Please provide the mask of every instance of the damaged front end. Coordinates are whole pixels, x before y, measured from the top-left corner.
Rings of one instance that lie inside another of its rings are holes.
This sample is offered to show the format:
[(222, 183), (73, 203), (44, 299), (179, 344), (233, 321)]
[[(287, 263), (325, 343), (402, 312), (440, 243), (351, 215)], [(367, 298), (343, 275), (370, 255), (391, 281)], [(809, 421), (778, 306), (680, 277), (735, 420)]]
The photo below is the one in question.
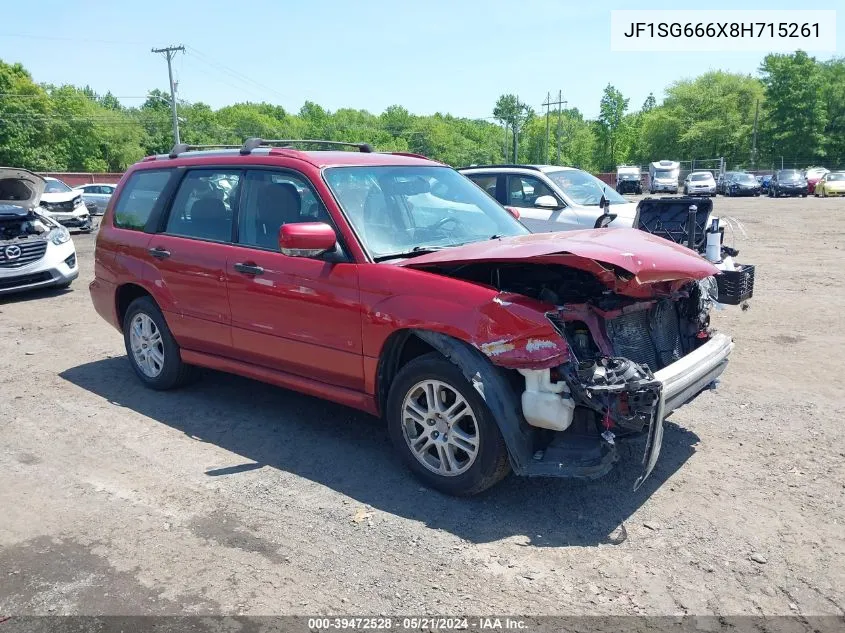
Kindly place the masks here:
[[(533, 326), (507, 336), (475, 341), (475, 346), (495, 365), (517, 375), (513, 385), (521, 399), (520, 444), (508, 441), (515, 473), (529, 476), (600, 477), (610, 471), (618, 458), (616, 441), (627, 436), (647, 434), (642, 473), (634, 484), (637, 489), (654, 469), (661, 449), (664, 418), (714, 384), (725, 369), (733, 346), (731, 338), (710, 329), (709, 315), (716, 293), (715, 268), (691, 251), (640, 233), (617, 230), (582, 235), (563, 251), (494, 255), (488, 259), (418, 260), (412, 265), (443, 275), (479, 283), (500, 291), (488, 310), (508, 310), (511, 315), (543, 314), (545, 327), (539, 327), (536, 320), (523, 318), (519, 321)], [(576, 252), (580, 246), (598, 251), (601, 259)], [(628, 242), (628, 251), (609, 247)], [(541, 250), (535, 241), (524, 245)]]
[[(560, 435), (548, 438), (548, 445), (536, 450), (532, 474), (553, 475), (555, 469), (563, 469), (575, 476), (600, 476), (609, 471), (616, 458), (615, 443), (617, 438), (647, 432), (642, 474), (635, 483), (636, 490), (655, 467), (662, 443), (663, 422), (670, 413), (713, 386), (726, 367), (733, 345), (730, 337), (709, 330), (709, 315), (713, 290), (712, 277), (689, 284), (669, 297), (644, 302), (640, 301), (606, 310), (592, 303), (563, 306), (547, 315), (557, 331), (569, 344), (571, 360), (548, 371), (550, 385), (565, 384), (573, 413), (567, 425), (566, 417), (558, 418)], [(572, 442), (579, 445), (594, 444), (591, 453), (581, 452), (582, 460), (572, 460)], [(533, 394), (526, 390), (523, 405), (531, 409)], [(578, 418), (579, 407), (585, 411)]]

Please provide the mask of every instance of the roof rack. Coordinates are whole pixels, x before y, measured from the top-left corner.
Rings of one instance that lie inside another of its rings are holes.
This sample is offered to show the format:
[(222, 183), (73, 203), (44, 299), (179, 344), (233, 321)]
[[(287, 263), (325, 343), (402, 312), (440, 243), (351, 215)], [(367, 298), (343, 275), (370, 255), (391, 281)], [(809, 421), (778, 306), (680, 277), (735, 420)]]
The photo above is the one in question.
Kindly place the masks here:
[(255, 149), (259, 147), (270, 146), (291, 147), (294, 145), (316, 145), (353, 147), (364, 153), (372, 153), (373, 149), (368, 143), (357, 143), (311, 139), (282, 139), (268, 140), (252, 137), (246, 140), (240, 150), (241, 155), (248, 155)]
[(176, 143), (171, 149), (168, 155), (170, 159), (177, 158), (179, 154), (189, 151), (211, 149), (230, 149), (239, 148), (239, 145), (225, 145), (221, 144), (199, 145), (192, 145), (181, 143)]
[(456, 168), (458, 171), (466, 169), (479, 169), (502, 168), (516, 168), (527, 169), (537, 171), (542, 171), (540, 167), (534, 165), (522, 164), (488, 164), (486, 165), (473, 165), (460, 167)]

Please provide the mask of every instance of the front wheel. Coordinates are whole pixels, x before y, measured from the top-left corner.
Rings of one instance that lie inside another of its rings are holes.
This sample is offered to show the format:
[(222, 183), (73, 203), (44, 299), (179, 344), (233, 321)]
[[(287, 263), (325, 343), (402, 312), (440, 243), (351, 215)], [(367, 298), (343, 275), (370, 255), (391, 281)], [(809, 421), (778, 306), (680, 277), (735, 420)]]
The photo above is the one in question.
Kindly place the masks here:
[(179, 347), (172, 335), (160, 310), (151, 297), (139, 297), (129, 305), (123, 321), (124, 340), (128, 357), (137, 376), (148, 387), (158, 390), (167, 390), (184, 384), (190, 377), (191, 367), (182, 362)]
[(392, 442), (411, 471), (428, 486), (450, 495), (467, 496), (479, 493), (495, 484), (506, 476), (510, 470), (507, 448), (496, 423), (485, 402), (454, 364), (435, 352), (415, 359), (403, 367), (391, 385), (386, 410), (387, 423)]

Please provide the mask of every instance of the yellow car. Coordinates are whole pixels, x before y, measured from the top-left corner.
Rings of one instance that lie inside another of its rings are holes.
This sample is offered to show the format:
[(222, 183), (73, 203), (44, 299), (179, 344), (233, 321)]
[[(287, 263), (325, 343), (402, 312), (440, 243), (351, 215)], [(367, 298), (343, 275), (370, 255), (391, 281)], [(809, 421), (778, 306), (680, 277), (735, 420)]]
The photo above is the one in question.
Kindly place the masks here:
[(832, 196), (841, 196), (845, 195), (845, 172), (829, 172), (820, 179), (816, 185), (814, 192), (815, 196), (827, 197)]

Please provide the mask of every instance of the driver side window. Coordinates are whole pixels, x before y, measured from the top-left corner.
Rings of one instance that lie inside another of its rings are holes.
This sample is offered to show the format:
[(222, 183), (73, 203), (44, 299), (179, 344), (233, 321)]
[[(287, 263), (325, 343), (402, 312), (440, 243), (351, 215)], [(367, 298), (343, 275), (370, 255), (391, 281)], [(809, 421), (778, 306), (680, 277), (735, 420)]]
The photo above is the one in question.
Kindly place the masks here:
[(526, 176), (509, 176), (508, 181), (508, 200), (506, 204), (514, 207), (529, 208), (534, 207), (536, 199), (542, 196), (550, 196), (557, 197), (547, 185), (537, 178)]

